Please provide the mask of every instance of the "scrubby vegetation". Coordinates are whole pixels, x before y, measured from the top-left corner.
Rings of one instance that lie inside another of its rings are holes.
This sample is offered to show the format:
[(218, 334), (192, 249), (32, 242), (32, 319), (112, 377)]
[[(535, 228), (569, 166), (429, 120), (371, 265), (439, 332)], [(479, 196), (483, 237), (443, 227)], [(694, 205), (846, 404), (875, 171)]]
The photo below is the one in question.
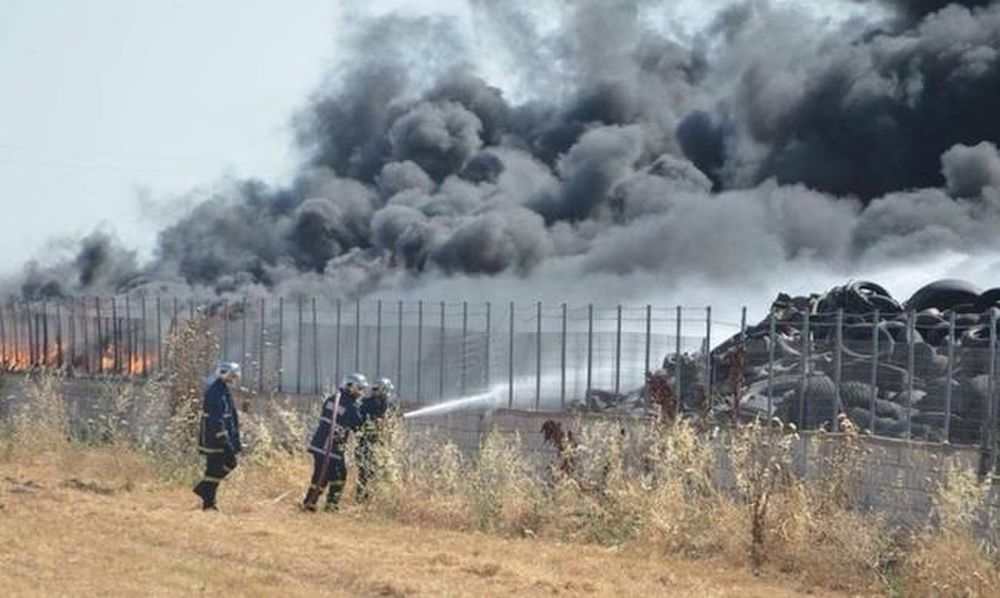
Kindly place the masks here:
[[(703, 429), (684, 420), (666, 425), (653, 420), (626, 425), (610, 420), (579, 420), (554, 452), (531, 451), (520, 436), (496, 431), (486, 436), (475, 455), (464, 453), (444, 436), (418, 431), (394, 420), (374, 454), (379, 466), (370, 501), (352, 508), (370, 518), (445, 529), (628, 549), (669, 558), (700, 559), (714, 567), (720, 561), (795, 579), (812, 586), (855, 593), (943, 596), (996, 595), (1000, 592), (1000, 530), (988, 480), (979, 480), (972, 471), (951, 471), (935, 496), (932, 518), (919, 529), (904, 529), (859, 506), (860, 462), (865, 443), (846, 419), (826, 446), (824, 475), (807, 478), (794, 468), (795, 429), (776, 421), (722, 429)], [(0, 443), (0, 466), (88, 451), (107, 452), (106, 470), (89, 472), (95, 479), (74, 478), (76, 483), (114, 493), (134, 492), (139, 486), (186, 487), (199, 475), (200, 461), (194, 450), (192, 418), (196, 418), (203, 371), (184, 364), (211, 359), (217, 345), (208, 328), (194, 320), (169, 340), (166, 375), (141, 387), (119, 381), (104, 381), (95, 409), (72, 426), (58, 375), (36, 373), (20, 395), (6, 400)], [(284, 407), (279, 397), (244, 395), (240, 399), (247, 447), (241, 465), (222, 490), (223, 505), (244, 502), (295, 505), (307, 481), (307, 460), (301, 448), (314, 415)]]

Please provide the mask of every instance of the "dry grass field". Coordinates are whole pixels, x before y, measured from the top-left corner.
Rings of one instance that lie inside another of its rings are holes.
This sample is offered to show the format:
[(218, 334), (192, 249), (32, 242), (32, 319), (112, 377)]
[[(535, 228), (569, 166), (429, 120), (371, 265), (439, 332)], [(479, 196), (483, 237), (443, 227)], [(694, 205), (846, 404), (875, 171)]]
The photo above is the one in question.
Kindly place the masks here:
[[(206, 514), (195, 508), (198, 500), (183, 487), (161, 483), (140, 455), (117, 455), (105, 448), (58, 452), (38, 457), (8, 454), (0, 464), (0, 585), (5, 596), (60, 595), (182, 595), (222, 593), (253, 596), (378, 595), (388, 596), (585, 595), (756, 596), (839, 595), (775, 573), (755, 577), (745, 566), (716, 559), (689, 560), (644, 551), (637, 547), (612, 548), (528, 538), (515, 539), (388, 521), (348, 504), (340, 514), (302, 514), (295, 507), (300, 488), (289, 483), (284, 491), (277, 479), (263, 480), (251, 473), (237, 477), (220, 491), (224, 511)], [(307, 478), (305, 458), (300, 471), (285, 471), (284, 476)]]
[[(296, 509), (311, 469), (301, 440), (316, 416), (284, 410), (275, 396), (244, 397), (242, 423), (246, 445), (240, 466), (220, 488), (221, 513), (203, 513), (190, 489), (202, 466), (193, 441), (200, 415), (201, 368), (215, 351), (212, 338), (195, 323), (170, 338), (164, 375), (141, 386), (110, 380), (93, 400), (94, 415), (71, 426), (59, 376), (41, 372), (14, 392), (0, 392), (0, 595), (189, 595), (200, 593), (264, 596), (324, 595), (451, 596), (517, 595), (730, 596), (852, 595), (925, 596), (1000, 596), (1000, 514), (990, 500), (991, 484), (966, 471), (951, 471), (934, 498), (933, 525), (904, 530), (855, 505), (862, 444), (853, 430), (845, 428), (829, 456), (828, 475), (804, 479), (793, 474), (791, 447), (796, 432), (780, 422), (764, 422), (723, 430), (688, 421), (669, 426), (651, 420), (624, 430), (612, 422), (577, 422), (573, 441), (555, 458), (529, 453), (519, 438), (489, 433), (474, 456), (463, 454), (448, 438), (390, 426), (376, 452), (379, 469), (368, 505), (353, 505), (350, 479), (342, 512), (305, 514)], [(719, 450), (725, 450), (733, 483), (724, 488), (717, 480)]]

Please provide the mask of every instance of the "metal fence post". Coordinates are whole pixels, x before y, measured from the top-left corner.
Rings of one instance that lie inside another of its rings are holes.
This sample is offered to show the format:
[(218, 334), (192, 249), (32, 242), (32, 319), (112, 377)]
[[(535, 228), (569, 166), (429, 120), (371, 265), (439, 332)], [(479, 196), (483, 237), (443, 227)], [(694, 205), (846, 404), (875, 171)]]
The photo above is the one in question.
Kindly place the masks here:
[(676, 308), (675, 359), (675, 394), (677, 398), (679, 410), (683, 408), (682, 387), (682, 328), (683, 324), (682, 315), (682, 306), (678, 305)]
[(593, 304), (588, 304), (588, 325), (587, 348), (587, 362), (586, 385), (586, 395), (585, 400), (589, 401), (592, 391), (593, 342), (594, 314)]
[(42, 329), (42, 317), (37, 302), (33, 306), (31, 313), (31, 320), (28, 324), (32, 326), (34, 342), (34, 361), (35, 365), (44, 365), (44, 355), (45, 349), (43, 344)]
[(912, 412), (914, 385), (915, 365), (915, 311), (910, 310), (907, 315), (907, 387), (905, 439), (910, 441), (912, 434)]
[(55, 306), (56, 328), (56, 361), (57, 367), (62, 368), (64, 367), (62, 328), (61, 303), (60, 301), (56, 301)]
[(487, 301), (485, 304), (485, 326), (484, 349), (484, 364), (485, 388), (489, 391), (491, 384), (491, 302)]
[(622, 330), (622, 305), (618, 303), (616, 313), (616, 335), (615, 358), (615, 367), (614, 390), (616, 397), (620, 394), (621, 360)]
[(260, 324), (258, 334), (258, 373), (258, 392), (263, 393), (264, 389), (265, 357), (265, 342), (266, 320), (266, 298), (262, 296), (259, 302), (260, 314)]
[(162, 301), (160, 296), (156, 296), (156, 320), (157, 332), (156, 336), (157, 350), (157, 355), (156, 368), (159, 369), (163, 367), (163, 351), (162, 328)]
[(21, 333), (20, 319), (17, 302), (12, 296), (9, 300), (9, 309), (11, 313), (10, 320), (10, 325), (12, 329), (13, 344), (14, 346), (12, 359), (15, 367), (19, 367), (24, 361), (24, 340)]
[[(68, 354), (68, 362), (71, 370), (75, 370), (76, 360), (76, 347), (77, 343), (76, 328), (76, 317), (77, 301), (71, 297), (68, 304), (67, 322), (68, 330), (68, 340), (67, 344)], [(3, 316), (0, 316), (1, 321)]]
[[(741, 309), (741, 314), (740, 335), (739, 337), (742, 348), (746, 354), (747, 363), (749, 363), (749, 347), (747, 337), (747, 309), (745, 305)], [(736, 418), (738, 422), (741, 414), (742, 396), (739, 396), (739, 392), (742, 392), (742, 389), (734, 389), (734, 399)]]
[(25, 302), (25, 313), (27, 332), (29, 347), (30, 365), (36, 365), (39, 361), (37, 356), (38, 352), (37, 314), (35, 314), (31, 302)]
[(117, 313), (117, 300), (116, 296), (111, 296), (111, 332), (113, 347), (113, 372), (120, 374), (122, 370), (120, 358), (121, 357), (119, 338), (120, 328)]
[(129, 376), (132, 375), (132, 367), (133, 349), (131, 341), (131, 317), (130, 296), (126, 293), (124, 297), (125, 303), (125, 315), (124, 320), (120, 320), (118, 330), (119, 339), (123, 346), (121, 352), (123, 365), (122, 366), (123, 373)]
[(382, 376), (382, 300), (378, 299), (375, 303), (375, 378)]
[(874, 313), (874, 318), (872, 332), (872, 362), (870, 386), (870, 434), (876, 435), (876, 423), (877, 413), (876, 404), (878, 392), (879, 343), (880, 339), (879, 330), (880, 314), (880, 310), (876, 309)]
[(30, 314), (29, 325), (32, 329), (34, 344), (34, 350), (33, 365), (44, 365), (44, 350), (42, 332), (41, 315), (38, 303), (34, 301)]
[(361, 370), (360, 362), (361, 346), (361, 304), (359, 298), (356, 302), (356, 316), (355, 321), (356, 325), (355, 330), (355, 350), (354, 357), (355, 355), (354, 369), (356, 372)]
[(997, 336), (996, 332), (997, 320), (997, 314), (996, 310), (990, 310), (989, 352), (988, 387), (987, 412), (987, 428), (984, 440), (986, 444), (986, 454), (989, 458), (989, 467), (985, 473), (992, 471), (992, 467), (996, 452), (994, 444), (995, 435), (996, 413), (995, 405), (996, 381)]
[(148, 345), (147, 305), (145, 292), (141, 296), (141, 308), (142, 330), (142, 352), (141, 350), (142, 361), (141, 365), (142, 369), (142, 374), (144, 377), (148, 376), (148, 365), (147, 361)]
[(466, 379), (467, 381), (467, 353), (468, 319), (468, 303), (463, 300), (462, 307), (461, 342), (460, 375), (460, 396), (465, 397), (467, 388)]
[[(86, 298), (81, 297), (80, 303), (81, 311), (81, 322), (83, 342), (83, 357), (85, 366), (85, 370), (88, 375), (93, 372), (91, 356), (90, 339), (90, 323), (87, 314), (87, 303)], [(15, 343), (17, 339), (16, 336), (16, 327), (15, 330)]]
[(172, 316), (171, 329), (176, 331), (179, 327), (179, 306), (177, 297), (173, 297), (172, 302)]
[(397, 388), (401, 388), (403, 385), (402, 373), (403, 351), (403, 335), (404, 313), (404, 303), (400, 299), (397, 306), (397, 345), (396, 384)]
[(37, 308), (31, 302), (26, 302), (25, 308), (26, 308), (27, 325), (29, 333), (29, 340), (31, 344), (31, 364), (36, 365), (40, 362), (39, 353), (40, 335), (39, 333)]
[(50, 325), (49, 318), (48, 302), (43, 300), (42, 307), (41, 322), (43, 334), (43, 354), (42, 363), (48, 367), (52, 366), (52, 359), (53, 351), (51, 347), (49, 329)]
[(418, 303), (417, 343), (416, 391), (416, 398), (418, 402), (422, 402), (422, 382), (423, 366), (422, 362), (423, 330), (423, 302), (421, 299)]
[(5, 320), (6, 315), (2, 305), (0, 305), (0, 364), (4, 369), (8, 366), (7, 351), (7, 341)]
[(41, 319), (40, 317), (42, 332), (42, 347), (40, 361), (43, 366), (47, 367), (51, 365), (49, 358), (51, 354), (49, 347), (48, 322), (48, 314), (47, 301), (42, 300)]
[(22, 306), (22, 315), (24, 319), (25, 336), (27, 347), (27, 354), (28, 358), (27, 365), (32, 367), (36, 362), (36, 345), (34, 320), (31, 303), (25, 299)]
[(42, 345), (41, 324), (40, 319), (39, 308), (37, 302), (33, 302), (29, 317), (29, 326), (32, 330), (33, 346), (33, 365), (43, 365), (44, 354)]
[(837, 432), (839, 428), (837, 418), (840, 412), (840, 406), (842, 402), (841, 386), (842, 382), (843, 346), (843, 335), (844, 311), (841, 307), (837, 312), (835, 345), (835, 397), (831, 422), (831, 431)]
[(560, 404), (562, 409), (565, 409), (566, 399), (566, 383), (567, 361), (567, 304), (562, 302), (561, 311), (561, 354), (560, 365), (561, 369), (560, 392)]
[(277, 388), (280, 393), (283, 389), (283, 322), (284, 304), (283, 297), (279, 297), (278, 312), (277, 354), (276, 373), (277, 371)]
[(17, 307), (15, 300), (11, 296), (9, 299), (9, 307), (11, 314), (11, 321), (13, 344), (13, 355), (12, 359), (15, 367), (18, 366), (21, 360), (22, 351), (19, 331)]
[(26, 341), (22, 334), (20, 320), (20, 316), (16, 299), (11, 296), (10, 300), (11, 322), (14, 345), (14, 356), (15, 366), (18, 367), (25, 362), (25, 345)]
[(713, 374), (712, 351), (711, 337), (712, 327), (712, 309), (710, 305), (706, 309), (706, 332), (705, 343), (706, 357), (706, 399), (711, 405), (713, 389)]
[(651, 340), (652, 318), (652, 308), (650, 304), (646, 304), (645, 340), (645, 365), (644, 372), (650, 372), (651, 358)]
[(810, 312), (808, 309), (804, 315), (804, 319), (801, 343), (802, 341), (802, 379), (800, 385), (800, 390), (798, 420), (798, 426), (800, 430), (804, 429), (805, 424), (806, 394), (809, 374), (810, 346), (811, 345), (810, 338), (811, 334), (810, 329)]
[(23, 305), (22, 312), (25, 322), (26, 340), (28, 345), (28, 349), (27, 353), (29, 358), (28, 362), (28, 366), (34, 366), (37, 362), (37, 338), (35, 322), (35, 316), (32, 305), (30, 301), (25, 300)]
[(21, 309), (21, 315), (24, 320), (24, 335), (25, 339), (27, 360), (26, 365), (30, 367), (35, 362), (35, 353), (33, 341), (33, 329), (32, 320), (30, 312), (30, 304), (25, 300)]
[(95, 331), (97, 336), (96, 340), (97, 350), (97, 370), (99, 375), (104, 373), (104, 340), (102, 332), (102, 318), (100, 297), (95, 297), (96, 323)]
[(769, 419), (774, 417), (773, 406), (773, 390), (774, 368), (774, 359), (777, 336), (775, 314), (773, 308), (769, 311), (769, 331), (768, 364), (767, 401), (767, 413)]
[(52, 351), (50, 347), (49, 320), (48, 301), (42, 300), (42, 309), (40, 317), (40, 323), (42, 330), (42, 354), (41, 361), (44, 366), (49, 367), (52, 365), (51, 360)]
[(17, 316), (13, 298), (7, 296), (6, 302), (9, 315), (7, 327), (7, 349), (5, 361), (6, 367), (10, 368), (16, 365), (19, 361), (20, 349), (18, 340), (17, 321)]
[(542, 371), (542, 302), (538, 301), (536, 307), (536, 374), (535, 397), (535, 411), (540, 410), (541, 383)]
[(319, 349), (318, 328), (318, 320), (316, 300), (315, 295), (311, 299), (312, 321), (313, 367), (313, 392), (319, 394), (322, 390), (320, 367)]
[(445, 360), (446, 346), (446, 303), (441, 300), (440, 305), (439, 354), (439, 370), (438, 383), (439, 381), (438, 395), (441, 400), (445, 397), (445, 370), (446, 364)]
[(248, 300), (246, 296), (243, 296), (241, 304), (241, 347), (240, 362), (245, 364), (248, 360)]
[(229, 302), (227, 298), (223, 303), (221, 311), (222, 323), (222, 336), (220, 346), (220, 358), (227, 360), (231, 359), (230, 351), (229, 350), (230, 322), (231, 310)]
[(382, 326), (382, 301), (380, 298), (376, 303), (376, 346), (375, 367), (376, 377), (381, 377), (381, 356)]
[(336, 302), (335, 342), (335, 361), (334, 372), (335, 370), (334, 382), (335, 388), (339, 387), (341, 378), (342, 350), (342, 300), (338, 298)]
[(952, 309), (949, 320), (948, 349), (947, 376), (946, 381), (945, 408), (944, 437), (946, 442), (950, 442), (950, 430), (952, 407), (952, 395), (953, 391), (952, 387), (954, 375), (954, 364), (956, 321), (956, 312)]
[(514, 396), (514, 349), (515, 345), (514, 341), (515, 327), (515, 305), (512, 300), (509, 305), (509, 336), (508, 359), (508, 408), (512, 408)]
[(991, 415), (989, 424), (990, 428), (990, 460), (988, 474), (993, 475), (996, 473), (998, 456), (997, 449), (997, 432), (998, 416), (1000, 416), (1000, 406), (998, 406), (997, 389), (997, 373), (996, 369), (997, 365), (998, 341), (996, 332), (998, 321), (998, 312), (994, 309), (990, 309), (991, 323), (992, 348), (991, 363), (992, 393), (990, 397), (990, 409)]
[(296, 350), (296, 394), (301, 394), (302, 390), (302, 372), (304, 325), (303, 302), (303, 297), (300, 295), (297, 299), (297, 317)]

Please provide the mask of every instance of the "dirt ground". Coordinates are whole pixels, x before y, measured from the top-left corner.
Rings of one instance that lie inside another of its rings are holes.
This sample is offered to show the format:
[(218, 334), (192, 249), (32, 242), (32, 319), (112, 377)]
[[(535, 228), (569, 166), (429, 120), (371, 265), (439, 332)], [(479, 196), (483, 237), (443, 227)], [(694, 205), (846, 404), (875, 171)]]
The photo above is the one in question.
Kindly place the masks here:
[(239, 480), (221, 490), (222, 512), (204, 513), (196, 508), (198, 499), (181, 487), (101, 478), (101, 467), (78, 455), (69, 468), (66, 459), (28, 463), (7, 459), (0, 462), (0, 585), (3, 595), (186, 595), (222, 592), (250, 596), (380, 595), (384, 596), (589, 595), (655, 596), (786, 596), (835, 594), (802, 586), (796, 580), (754, 576), (749, 570), (717, 561), (688, 561), (626, 550), (556, 543), (537, 539), (512, 539), (404, 525), (373, 518), (354, 506), (336, 514), (306, 514), (296, 510), (297, 493), (291, 490), (261, 499), (239, 491)]

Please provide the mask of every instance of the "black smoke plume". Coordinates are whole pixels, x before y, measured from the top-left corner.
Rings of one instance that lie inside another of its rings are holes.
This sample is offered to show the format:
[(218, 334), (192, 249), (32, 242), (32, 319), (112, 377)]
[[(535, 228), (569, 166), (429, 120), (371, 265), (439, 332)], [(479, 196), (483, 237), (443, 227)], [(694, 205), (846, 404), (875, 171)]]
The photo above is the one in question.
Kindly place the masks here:
[[(767, 285), (792, 272), (830, 272), (838, 277), (949, 253), (997, 259), (1000, 198), (1000, 5), (986, 2), (836, 0), (844, 10), (866, 10), (860, 17), (829, 20), (811, 14), (808, 4), (742, 1), (723, 6), (699, 31), (678, 33), (672, 1), (624, 0), (544, 4), (545, 23), (529, 3), (470, 1), (478, 38), (503, 69), (482, 69), (458, 20), (394, 16), (355, 23), (354, 41), (346, 59), (293, 120), (304, 161), (288, 186), (238, 180), (161, 231), (153, 261), (145, 264), (103, 232), (82, 241), (77, 255), (61, 263), (30, 265), (20, 282), (24, 295), (43, 296), (177, 286), (212, 293), (320, 292), (329, 297), (426, 290), (518, 293), (518, 288), (567, 294), (604, 288), (625, 296), (638, 287), (692, 281)], [(503, 81), (490, 81), (485, 71), (507, 73)]]

